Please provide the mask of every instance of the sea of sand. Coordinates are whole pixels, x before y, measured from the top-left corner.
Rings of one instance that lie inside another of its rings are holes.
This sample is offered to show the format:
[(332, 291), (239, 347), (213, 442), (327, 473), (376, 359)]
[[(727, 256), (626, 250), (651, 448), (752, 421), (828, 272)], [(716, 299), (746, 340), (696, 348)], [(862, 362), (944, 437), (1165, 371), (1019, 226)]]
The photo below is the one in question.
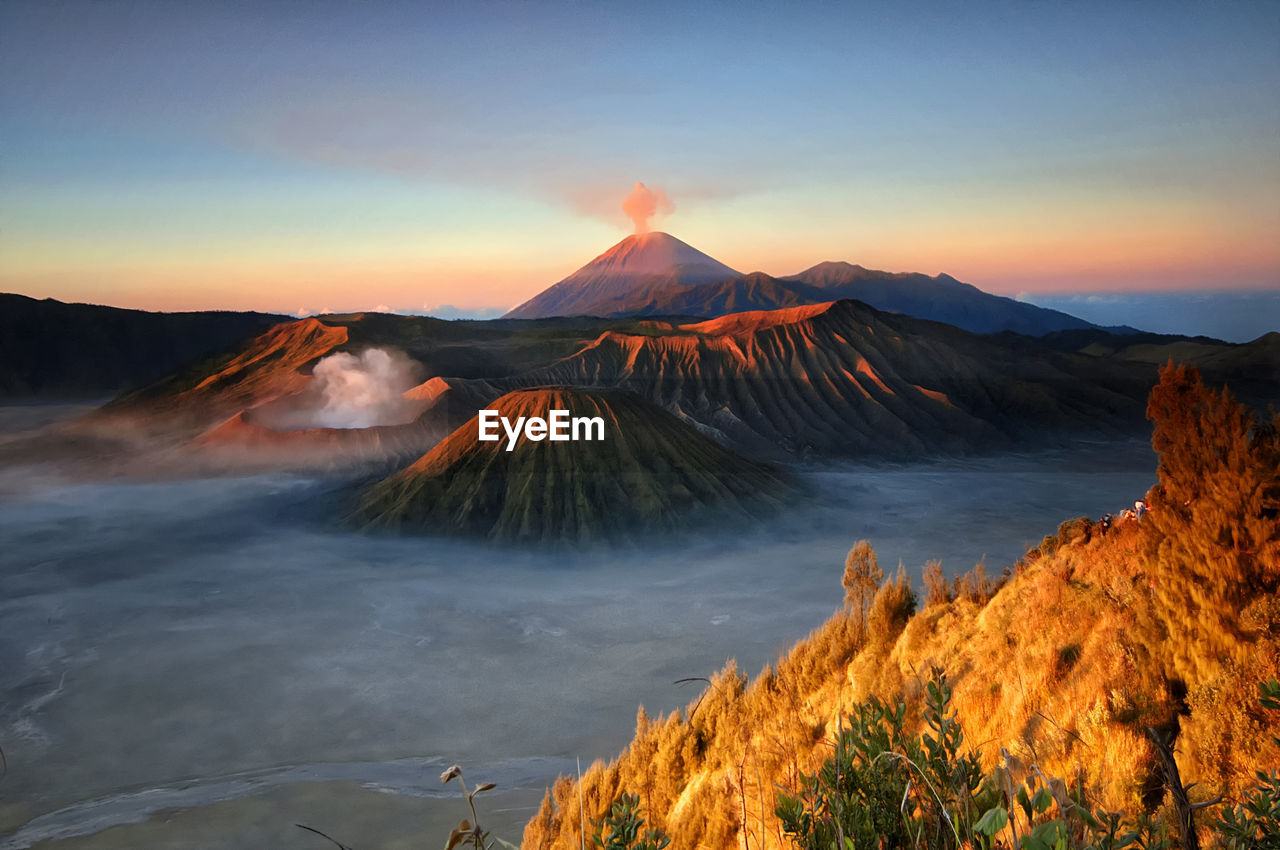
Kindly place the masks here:
[[(731, 658), (753, 676), (840, 606), (843, 557), (854, 540), (869, 538), (888, 572), (901, 562), (918, 584), (923, 561), (937, 557), (952, 574), (983, 559), (994, 576), (1068, 517), (1116, 512), (1139, 499), (1154, 480), (1154, 458), (1144, 441), (1078, 443), (1053, 451), (915, 463), (808, 465), (794, 470), (810, 486), (810, 498), (746, 534), (706, 533), (625, 550), (537, 552), (431, 539), (363, 535), (337, 526), (351, 483), (340, 477), (275, 474), (190, 480), (95, 479), (90, 470), (13, 464), (0, 469), (0, 744), (7, 768), (0, 780), (0, 848), (232, 847), (321, 848), (332, 844), (294, 825), (303, 823), (362, 850), (439, 844), (467, 810), (456, 785), (441, 787), (439, 773), (456, 761), (470, 782), (496, 781), (499, 789), (480, 797), (482, 824), (515, 843), (549, 782), (626, 746), (641, 702), (652, 715), (689, 703), (698, 689), (675, 680), (709, 675)], [(0, 437), (78, 412), (0, 409)]]

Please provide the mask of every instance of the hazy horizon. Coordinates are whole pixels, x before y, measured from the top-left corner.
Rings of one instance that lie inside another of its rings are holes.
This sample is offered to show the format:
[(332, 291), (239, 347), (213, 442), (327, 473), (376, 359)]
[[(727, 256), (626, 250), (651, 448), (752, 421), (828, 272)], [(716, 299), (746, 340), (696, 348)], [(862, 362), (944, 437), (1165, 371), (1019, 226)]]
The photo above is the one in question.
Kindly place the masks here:
[[(1099, 294), (1017, 293), (1016, 300), (1067, 313), (1100, 326), (1127, 326), (1151, 333), (1190, 336), (1205, 336), (1235, 343), (1247, 343), (1280, 328), (1280, 290), (1237, 290), (1219, 291), (1195, 289), (1179, 292), (1142, 292), (1120, 291)], [(413, 305), (363, 304), (351, 299), (345, 302), (336, 300), (334, 304), (281, 312), (283, 316), (299, 318), (329, 314), (380, 312), (411, 316), (428, 316), (449, 320), (490, 320), (500, 318), (517, 305), (490, 308), (461, 306), (449, 303)], [(151, 309), (144, 305), (122, 301), (104, 301), (81, 302), (125, 309)], [(223, 305), (213, 304), (192, 309), (209, 311), (237, 309)]]

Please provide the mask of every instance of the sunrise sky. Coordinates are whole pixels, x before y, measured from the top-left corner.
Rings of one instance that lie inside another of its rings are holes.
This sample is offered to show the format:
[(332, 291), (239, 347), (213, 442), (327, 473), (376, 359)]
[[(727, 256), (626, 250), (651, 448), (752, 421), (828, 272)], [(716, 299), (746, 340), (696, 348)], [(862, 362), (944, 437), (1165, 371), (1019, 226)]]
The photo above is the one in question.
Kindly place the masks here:
[(1280, 289), (1280, 3), (649, 3), (7, 2), (0, 4), (0, 291), (154, 309), (351, 310), (505, 310), (569, 273), (631, 231), (620, 204), (637, 180), (664, 189), (675, 210), (656, 225), (739, 270), (785, 275), (833, 258), (891, 270), (946, 272), (998, 294), (1065, 295), (1173, 290)]

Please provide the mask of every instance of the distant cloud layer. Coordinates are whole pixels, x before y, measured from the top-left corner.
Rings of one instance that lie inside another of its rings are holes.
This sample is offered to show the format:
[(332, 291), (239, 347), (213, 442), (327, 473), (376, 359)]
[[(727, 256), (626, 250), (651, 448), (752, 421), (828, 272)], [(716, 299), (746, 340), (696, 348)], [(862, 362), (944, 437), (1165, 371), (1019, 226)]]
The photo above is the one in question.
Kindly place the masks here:
[(1020, 300), (1069, 313), (1100, 325), (1128, 325), (1142, 330), (1160, 333), (1208, 336), (1233, 342), (1246, 342), (1273, 331), (1280, 331), (1280, 289), (1239, 292), (1118, 293), (1058, 296), (1033, 294), (1022, 294)]
[(500, 317), (508, 311), (504, 308), (468, 307), (460, 307), (449, 304), (442, 304), (438, 305), (424, 304), (421, 312), (426, 315), (443, 319), (491, 319)]
[[(636, 221), (633, 211), (621, 212), (617, 202), (639, 168), (658, 175), (684, 199), (721, 201), (794, 179), (780, 176), (796, 166), (763, 151), (752, 151), (746, 173), (703, 152), (683, 151), (679, 157), (671, 156), (672, 132), (657, 126), (650, 132), (651, 148), (626, 156), (626, 132), (606, 127), (580, 127), (572, 135), (558, 136), (550, 131), (557, 123), (580, 124), (581, 116), (557, 115), (558, 107), (545, 103), (546, 114), (519, 116), (514, 104), (497, 115), (483, 113), (471, 104), (417, 94), (388, 95), (363, 92), (346, 96), (306, 95), (269, 110), (245, 111), (231, 133), (240, 144), (286, 158), (328, 167), (517, 192), (608, 222)], [(647, 205), (655, 215), (675, 209), (661, 189), (655, 189), (652, 198), (631, 200), (632, 206)]]

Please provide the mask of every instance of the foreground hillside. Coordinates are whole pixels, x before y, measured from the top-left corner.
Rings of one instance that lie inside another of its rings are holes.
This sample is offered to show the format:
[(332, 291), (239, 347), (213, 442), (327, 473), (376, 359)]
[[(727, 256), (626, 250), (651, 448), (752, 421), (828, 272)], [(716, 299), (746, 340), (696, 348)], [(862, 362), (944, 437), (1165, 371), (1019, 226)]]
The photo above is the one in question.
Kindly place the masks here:
[[(782, 659), (750, 682), (730, 662), (689, 710), (653, 719), (640, 710), (634, 741), (613, 763), (593, 765), (577, 783), (563, 777), (550, 792), (524, 835), (524, 848), (578, 848), (582, 823), (598, 823), (622, 793), (636, 795), (648, 823), (670, 834), (672, 848), (792, 847), (775, 808), (790, 795), (806, 800), (806, 779), (832, 755), (832, 741), (867, 741), (884, 722), (866, 701), (904, 699), (903, 728), (921, 728), (925, 717), (924, 682), (946, 672), (956, 727), (946, 734), (962, 753), (972, 753), (990, 804), (1017, 805), (1005, 792), (1042, 776), (1067, 780), (1051, 789), (1067, 810), (1076, 802), (1126, 813), (1131, 823), (1150, 815), (1176, 833), (1176, 788), (1192, 785), (1192, 800), (1237, 800), (1256, 779), (1252, 771), (1280, 766), (1280, 747), (1256, 698), (1258, 683), (1280, 675), (1280, 441), (1273, 421), (1255, 424), (1232, 399), (1204, 388), (1193, 370), (1167, 366), (1149, 404), (1161, 482), (1149, 493), (1150, 513), (1106, 526), (1083, 519), (1066, 523), (1025, 557), (1005, 580), (993, 584), (979, 568), (949, 585), (935, 566), (925, 568), (923, 595), (916, 595), (902, 573), (872, 591), (881, 574), (869, 546), (855, 546), (845, 572), (845, 606)], [(1157, 739), (1170, 740), (1183, 785), (1172, 783), (1161, 763)], [(898, 737), (881, 741), (891, 754)]]

